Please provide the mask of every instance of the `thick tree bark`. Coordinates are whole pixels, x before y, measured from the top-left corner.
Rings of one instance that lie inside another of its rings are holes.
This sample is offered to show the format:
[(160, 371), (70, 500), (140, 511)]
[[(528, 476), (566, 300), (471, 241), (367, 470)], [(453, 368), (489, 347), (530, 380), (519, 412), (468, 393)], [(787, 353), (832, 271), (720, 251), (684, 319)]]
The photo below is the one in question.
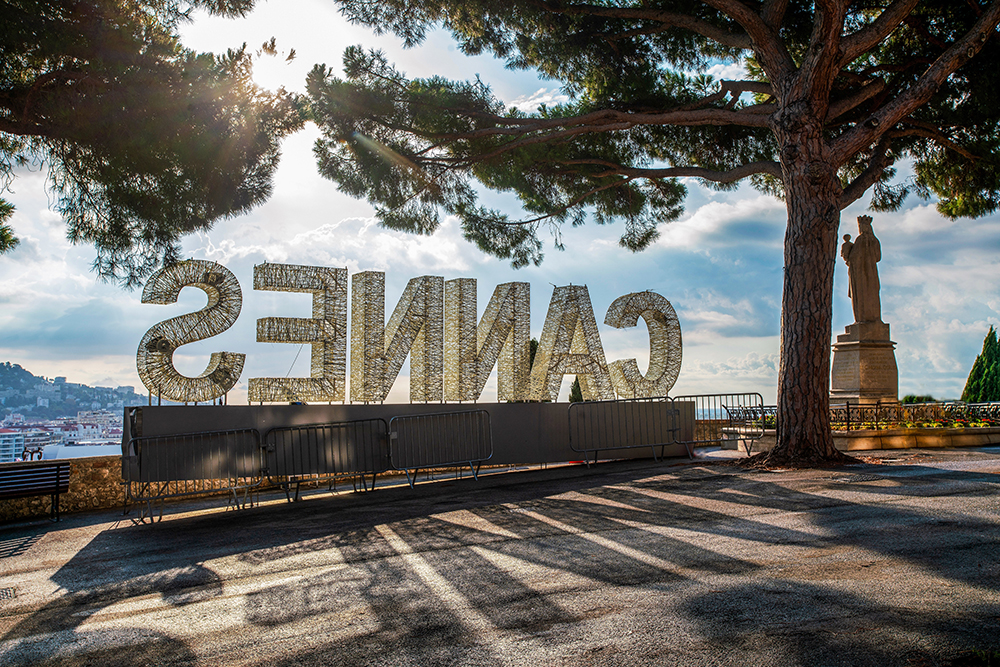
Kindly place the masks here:
[(772, 118), (773, 128), (782, 148), (781, 159), (788, 218), (784, 246), (784, 272), (781, 319), (781, 353), (778, 394), (778, 436), (775, 448), (762, 459), (765, 464), (806, 466), (847, 460), (833, 445), (829, 416), (829, 386), (832, 322), (832, 295), (842, 188), (822, 134), (822, 121), (813, 110), (800, 110), (785, 108)]

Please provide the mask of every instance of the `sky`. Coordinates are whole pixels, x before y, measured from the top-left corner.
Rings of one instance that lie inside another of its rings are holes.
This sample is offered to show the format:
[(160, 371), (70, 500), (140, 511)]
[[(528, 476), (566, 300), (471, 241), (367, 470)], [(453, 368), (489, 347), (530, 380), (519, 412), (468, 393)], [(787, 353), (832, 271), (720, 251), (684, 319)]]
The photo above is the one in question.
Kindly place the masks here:
[[(622, 229), (589, 225), (564, 230), (565, 251), (556, 250), (548, 237), (543, 265), (516, 270), (465, 242), (455, 221), (448, 218), (434, 236), (422, 237), (381, 229), (374, 223), (372, 206), (341, 193), (318, 175), (311, 150), (319, 131), (312, 125), (286, 140), (271, 200), (248, 214), (219, 222), (209, 231), (189, 236), (182, 242), (185, 257), (218, 261), (235, 274), (243, 289), (243, 310), (236, 324), (222, 335), (180, 348), (174, 355), (178, 370), (193, 377), (203, 371), (213, 350), (246, 353), (245, 369), (229, 403), (245, 403), (248, 378), (309, 376), (309, 351), (297, 345), (255, 342), (256, 319), (264, 317), (310, 317), (309, 295), (252, 290), (253, 266), (266, 261), (386, 272), (386, 317), (410, 278), (423, 275), (477, 278), (480, 315), (496, 284), (517, 280), (531, 283), (532, 335), (539, 337), (554, 285), (587, 284), (608, 361), (635, 357), (644, 370), (649, 348), (645, 327), (617, 330), (602, 324), (606, 309), (617, 296), (649, 289), (666, 297), (676, 309), (683, 335), (683, 365), (672, 394), (758, 391), (769, 405), (776, 402), (784, 211), (782, 202), (747, 187), (728, 192), (710, 191), (691, 179), (683, 217), (661, 227), (661, 237), (647, 250), (636, 255), (616, 245)], [(0, 360), (19, 364), (35, 374), (104, 386), (132, 385), (144, 393), (135, 368), (136, 347), (144, 332), (159, 321), (203, 307), (207, 298), (196, 288), (184, 288), (176, 305), (141, 304), (141, 293), (100, 282), (89, 269), (96, 253), (92, 246), (68, 244), (63, 221), (53, 210), (44, 172), (20, 171), (7, 198), (17, 206), (11, 225), (23, 241), (15, 251), (0, 257)], [(1000, 213), (977, 220), (947, 220), (930, 203), (911, 196), (899, 212), (873, 214), (883, 253), (879, 266), (883, 315), (897, 344), (900, 396), (912, 393), (957, 399), (989, 326), (1000, 322)], [(528, 110), (563, 98), (556, 82), (539, 79), (533, 72), (511, 72), (489, 56), (464, 57), (446, 33), (434, 32), (418, 48), (404, 49), (399, 39), (347, 24), (331, 2), (296, 0), (262, 2), (246, 19), (221, 19), (199, 14), (181, 30), (183, 44), (196, 50), (220, 52), (247, 43), (252, 49), (275, 36), (279, 52), (295, 49), (296, 59), (261, 57), (254, 78), (264, 87), (303, 91), (306, 73), (318, 62), (339, 69), (344, 48), (354, 44), (381, 49), (408, 76), (439, 75), (464, 81), (479, 76), (508, 105)], [(845, 264), (838, 259), (835, 277), (833, 315), (834, 337), (852, 321)], [(840, 233), (857, 234), (856, 216), (866, 214), (867, 197), (843, 211)], [(482, 200), (518, 216), (517, 201), (485, 192)], [(408, 401), (407, 365), (389, 395), (389, 401)], [(709, 72), (722, 79), (739, 75), (740, 65), (719, 63)], [(495, 372), (481, 400), (495, 398)]]

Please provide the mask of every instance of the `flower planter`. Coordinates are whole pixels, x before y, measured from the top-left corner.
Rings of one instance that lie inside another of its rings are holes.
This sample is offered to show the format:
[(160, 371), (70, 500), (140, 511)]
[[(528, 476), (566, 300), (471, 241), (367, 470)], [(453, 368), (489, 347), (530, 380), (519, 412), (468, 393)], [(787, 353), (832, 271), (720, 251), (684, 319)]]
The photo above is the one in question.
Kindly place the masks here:
[[(891, 449), (968, 447), (1000, 445), (1000, 427), (968, 427), (964, 428), (899, 428), (880, 430), (833, 431), (834, 445), (841, 451), (853, 451)], [(772, 449), (775, 443), (775, 430), (767, 429), (760, 441), (754, 442), (753, 453)], [(724, 447), (728, 449), (736, 449), (736, 440), (724, 441)]]

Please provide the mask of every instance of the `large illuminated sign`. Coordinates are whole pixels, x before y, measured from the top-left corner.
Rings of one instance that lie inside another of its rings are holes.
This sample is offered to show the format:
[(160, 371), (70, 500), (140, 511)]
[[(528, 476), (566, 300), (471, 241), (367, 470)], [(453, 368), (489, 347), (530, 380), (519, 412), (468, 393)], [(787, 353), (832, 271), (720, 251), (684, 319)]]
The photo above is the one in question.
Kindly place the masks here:
[(446, 400), (461, 401), (474, 401), (478, 399), (494, 366), (498, 369), (498, 401), (522, 401), (529, 399), (530, 349), (530, 287), (528, 283), (516, 282), (506, 283), (496, 287), (483, 315), (477, 325), (477, 280), (469, 278), (460, 278), (445, 282), (444, 392)]
[[(478, 322), (476, 279), (426, 276), (411, 279), (386, 323), (383, 272), (365, 271), (351, 277), (350, 400), (361, 402), (384, 402), (407, 356), (410, 360), (410, 401), (477, 401), (494, 366), (498, 373), (498, 401), (556, 401), (564, 375), (576, 375), (586, 400), (666, 396), (676, 380), (681, 366), (681, 330), (671, 303), (655, 292), (637, 292), (617, 298), (608, 309), (604, 323), (615, 328), (635, 327), (641, 317), (647, 325), (650, 344), (649, 369), (643, 376), (634, 358), (607, 363), (588, 291), (584, 285), (554, 288), (533, 365), (530, 360), (530, 289), (528, 283), (514, 282), (498, 285)], [(246, 355), (230, 352), (213, 352), (207, 369), (197, 377), (182, 376), (173, 366), (173, 352), (181, 345), (219, 335), (234, 324), (242, 307), (242, 290), (234, 275), (219, 263), (191, 259), (157, 271), (143, 290), (142, 303), (174, 304), (182, 287), (192, 286), (207, 292), (209, 303), (204, 309), (160, 322), (145, 333), (136, 352), (139, 377), (152, 394), (170, 400), (186, 402), (211, 401), (234, 387), (242, 372)], [(257, 342), (309, 344), (312, 352), (311, 375), (306, 378), (250, 378), (248, 396), (251, 402), (314, 402), (343, 401), (347, 399), (348, 269), (265, 263), (254, 268), (254, 289), (312, 294), (311, 318), (268, 317), (257, 320)]]
[(617, 360), (608, 367), (612, 385), (619, 397), (626, 398), (657, 396), (665, 396), (673, 386), (679, 374), (682, 360), (682, 346), (680, 325), (675, 312), (669, 301), (657, 293), (648, 291), (622, 296), (615, 300), (608, 309), (604, 324), (617, 328), (636, 327), (639, 316), (646, 322), (650, 340), (650, 353), (647, 373), (644, 377), (640, 372), (635, 359)]

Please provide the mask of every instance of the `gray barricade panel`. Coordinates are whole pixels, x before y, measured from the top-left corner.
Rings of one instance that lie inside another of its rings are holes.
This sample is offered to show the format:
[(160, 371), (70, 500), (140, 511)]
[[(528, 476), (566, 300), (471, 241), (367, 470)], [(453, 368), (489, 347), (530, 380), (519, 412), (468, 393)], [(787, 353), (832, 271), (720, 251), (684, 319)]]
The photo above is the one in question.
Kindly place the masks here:
[(397, 470), (479, 464), (493, 457), (493, 447), (490, 414), (485, 409), (442, 413), (402, 415), (392, 418), (390, 422), (390, 442), (389, 449), (391, 466)]
[(270, 429), (264, 437), (266, 453), (265, 458), (267, 475), (283, 477), (311, 475), (324, 476), (351, 473), (378, 474), (389, 469), (387, 446), (388, 427), (385, 420), (379, 418), (351, 421), (278, 427)]
[(156, 482), (248, 478), (260, 477), (263, 466), (260, 437), (256, 429), (189, 433), (144, 437), (133, 437), (126, 446), (127, 462), (127, 480), (134, 482)]
[(584, 401), (570, 404), (568, 411), (570, 444), (573, 451), (583, 454), (589, 464), (591, 454), (595, 459), (599, 452), (612, 452), (650, 447), (653, 457), (657, 459), (657, 448), (663, 453), (665, 447), (679, 442), (680, 414), (669, 397), (606, 401)]

